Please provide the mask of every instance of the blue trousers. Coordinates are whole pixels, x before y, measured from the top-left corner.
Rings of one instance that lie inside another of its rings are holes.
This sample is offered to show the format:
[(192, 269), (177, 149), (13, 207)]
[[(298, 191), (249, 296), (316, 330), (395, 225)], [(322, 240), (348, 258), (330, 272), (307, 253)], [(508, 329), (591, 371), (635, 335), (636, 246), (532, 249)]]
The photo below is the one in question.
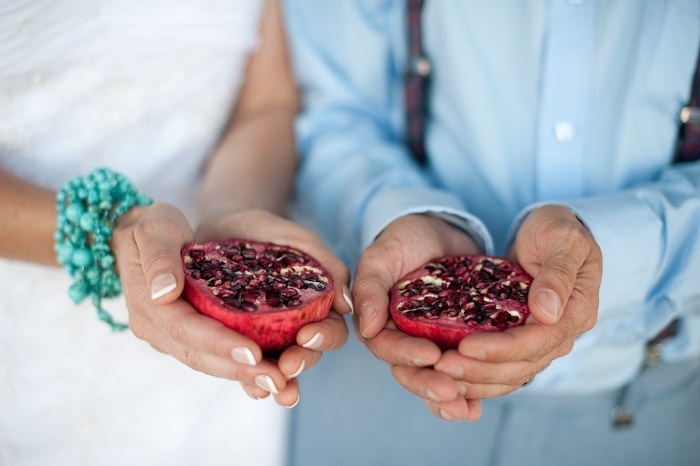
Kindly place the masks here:
[(501, 466), (633, 465), (700, 466), (700, 360), (674, 364), (660, 363), (641, 374), (632, 384), (627, 402), (635, 411), (635, 423), (624, 429), (614, 429), (609, 416), (620, 390), (580, 395), (533, 394), (525, 390), (503, 397), (484, 401), (482, 418), (475, 422), (449, 422), (436, 418), (419, 399), (398, 385), (391, 377), (389, 367), (375, 358), (353, 336), (339, 353), (326, 353), (317, 367), (301, 376), (301, 401), (292, 416), (289, 464), (295, 466), (438, 465)]

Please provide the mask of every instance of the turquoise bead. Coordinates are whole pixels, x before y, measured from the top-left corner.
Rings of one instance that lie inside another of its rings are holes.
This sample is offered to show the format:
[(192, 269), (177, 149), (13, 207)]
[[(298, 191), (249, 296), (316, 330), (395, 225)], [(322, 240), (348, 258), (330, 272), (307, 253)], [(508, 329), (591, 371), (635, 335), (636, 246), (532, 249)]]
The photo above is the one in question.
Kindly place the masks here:
[(101, 271), (97, 268), (91, 268), (87, 270), (85, 274), (85, 278), (88, 282), (92, 284), (96, 284), (100, 282), (101, 278)]
[(64, 264), (72, 259), (73, 251), (73, 247), (69, 243), (65, 243), (60, 245), (56, 248), (57, 250), (57, 259), (59, 263)]
[(109, 254), (108, 254), (101, 258), (100, 263), (103, 269), (105, 269), (109, 268), (113, 266), (115, 262), (115, 259), (113, 255)]
[(74, 223), (78, 222), (80, 218), (83, 214), (85, 210), (82, 204), (74, 202), (68, 205), (65, 210), (65, 217), (70, 221)]
[(87, 192), (87, 202), (92, 205), (95, 204), (99, 202), (101, 198), (99, 191), (93, 188), (94, 189), (89, 189)]
[(68, 291), (69, 296), (76, 304), (83, 300), (87, 296), (89, 291), (89, 287), (87, 283), (82, 281), (78, 281), (71, 286)]
[(153, 202), (146, 196), (135, 190), (133, 186), (124, 176), (106, 169), (95, 169), (88, 176), (75, 178), (66, 183), (56, 196), (57, 230), (54, 235), (55, 242), (54, 247), (58, 260), (75, 281), (68, 291), (71, 299), (77, 303), (90, 296), (99, 318), (109, 324), (113, 331), (123, 331), (128, 325), (115, 322), (101, 306), (102, 299), (118, 296), (122, 290), (119, 278), (114, 271), (115, 258), (109, 245), (112, 235), (116, 219), (135, 205), (149, 205)]
[(93, 259), (91, 252), (87, 249), (83, 248), (84, 249), (79, 249), (74, 251), (72, 255), (72, 262), (75, 266), (80, 267), (86, 267), (92, 265)]
[(93, 213), (87, 212), (81, 216), (79, 221), (80, 227), (83, 231), (90, 232), (94, 230), (96, 222)]

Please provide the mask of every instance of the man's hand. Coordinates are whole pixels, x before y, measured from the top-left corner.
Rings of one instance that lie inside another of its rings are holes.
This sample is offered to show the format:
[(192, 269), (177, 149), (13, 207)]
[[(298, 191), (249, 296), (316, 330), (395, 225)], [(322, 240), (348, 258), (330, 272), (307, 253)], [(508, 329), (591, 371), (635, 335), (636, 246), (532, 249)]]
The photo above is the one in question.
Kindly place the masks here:
[(432, 369), (442, 356), (441, 350), (429, 340), (410, 336), (396, 329), (389, 317), (388, 309), (390, 288), (402, 277), (432, 259), (450, 254), (471, 254), (479, 251), (469, 236), (434, 216), (426, 215), (410, 215), (399, 219), (390, 224), (375, 241), (361, 256), (353, 286), (353, 298), (357, 311), (355, 324), (358, 336), (375, 356), (391, 366), (394, 378), (404, 387), (421, 398), (435, 414), (445, 419), (478, 419), (481, 413), (480, 402), (475, 397), (464, 398), (466, 384), (454, 380), (450, 375)]
[(534, 279), (529, 292), (528, 304), (532, 313), (525, 325), (500, 333), (474, 334), (462, 340), (457, 351), (447, 351), (436, 365), (436, 369), (465, 383), (468, 397), (487, 398), (507, 394), (517, 389), (557, 358), (568, 354), (573, 347), (576, 336), (592, 328), (597, 318), (598, 296), (602, 272), (602, 259), (600, 250), (589, 231), (568, 208), (557, 206), (544, 206), (532, 211), (521, 225), (509, 257), (518, 262)]

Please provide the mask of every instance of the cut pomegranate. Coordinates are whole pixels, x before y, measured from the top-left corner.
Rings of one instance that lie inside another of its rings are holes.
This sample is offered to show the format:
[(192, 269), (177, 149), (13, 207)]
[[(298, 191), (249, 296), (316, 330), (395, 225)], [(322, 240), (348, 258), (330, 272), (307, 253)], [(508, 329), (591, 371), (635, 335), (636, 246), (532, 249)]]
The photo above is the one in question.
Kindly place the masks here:
[(329, 313), (333, 297), (333, 280), (331, 275), (316, 259), (297, 249), (287, 246), (234, 238), (202, 244), (187, 243), (182, 250), (182, 260), (185, 272), (184, 298), (198, 311), (253, 339), (265, 351), (276, 351), (291, 346), (295, 341), (297, 332), (303, 325), (324, 319)]
[(523, 325), (530, 312), (527, 303), (527, 297), (532, 278), (517, 265), (505, 259), (482, 255), (457, 255), (436, 259), (407, 275), (392, 288), (389, 307), (393, 319), (399, 329), (411, 335), (430, 339), (443, 349), (456, 348), (463, 337), (473, 333), (503, 331), (512, 327)]

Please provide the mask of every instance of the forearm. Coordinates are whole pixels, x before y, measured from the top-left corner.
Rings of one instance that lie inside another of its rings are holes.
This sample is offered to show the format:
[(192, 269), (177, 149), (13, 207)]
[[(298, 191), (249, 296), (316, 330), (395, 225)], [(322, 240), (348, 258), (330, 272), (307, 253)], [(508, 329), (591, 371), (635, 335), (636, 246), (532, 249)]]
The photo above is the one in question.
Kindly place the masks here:
[(258, 208), (281, 214), (284, 213), (290, 194), (296, 166), (296, 160), (292, 127), (293, 119), (297, 108), (293, 106), (279, 106), (263, 110), (238, 121), (234, 121), (229, 132), (225, 135), (205, 171), (200, 200), (200, 217), (203, 224), (213, 221), (226, 213), (249, 208)]
[(0, 257), (51, 265), (57, 265), (55, 253), (53, 249), (54, 239), (54, 233), (56, 229), (55, 193), (47, 189), (37, 186), (0, 169), (0, 239)]

